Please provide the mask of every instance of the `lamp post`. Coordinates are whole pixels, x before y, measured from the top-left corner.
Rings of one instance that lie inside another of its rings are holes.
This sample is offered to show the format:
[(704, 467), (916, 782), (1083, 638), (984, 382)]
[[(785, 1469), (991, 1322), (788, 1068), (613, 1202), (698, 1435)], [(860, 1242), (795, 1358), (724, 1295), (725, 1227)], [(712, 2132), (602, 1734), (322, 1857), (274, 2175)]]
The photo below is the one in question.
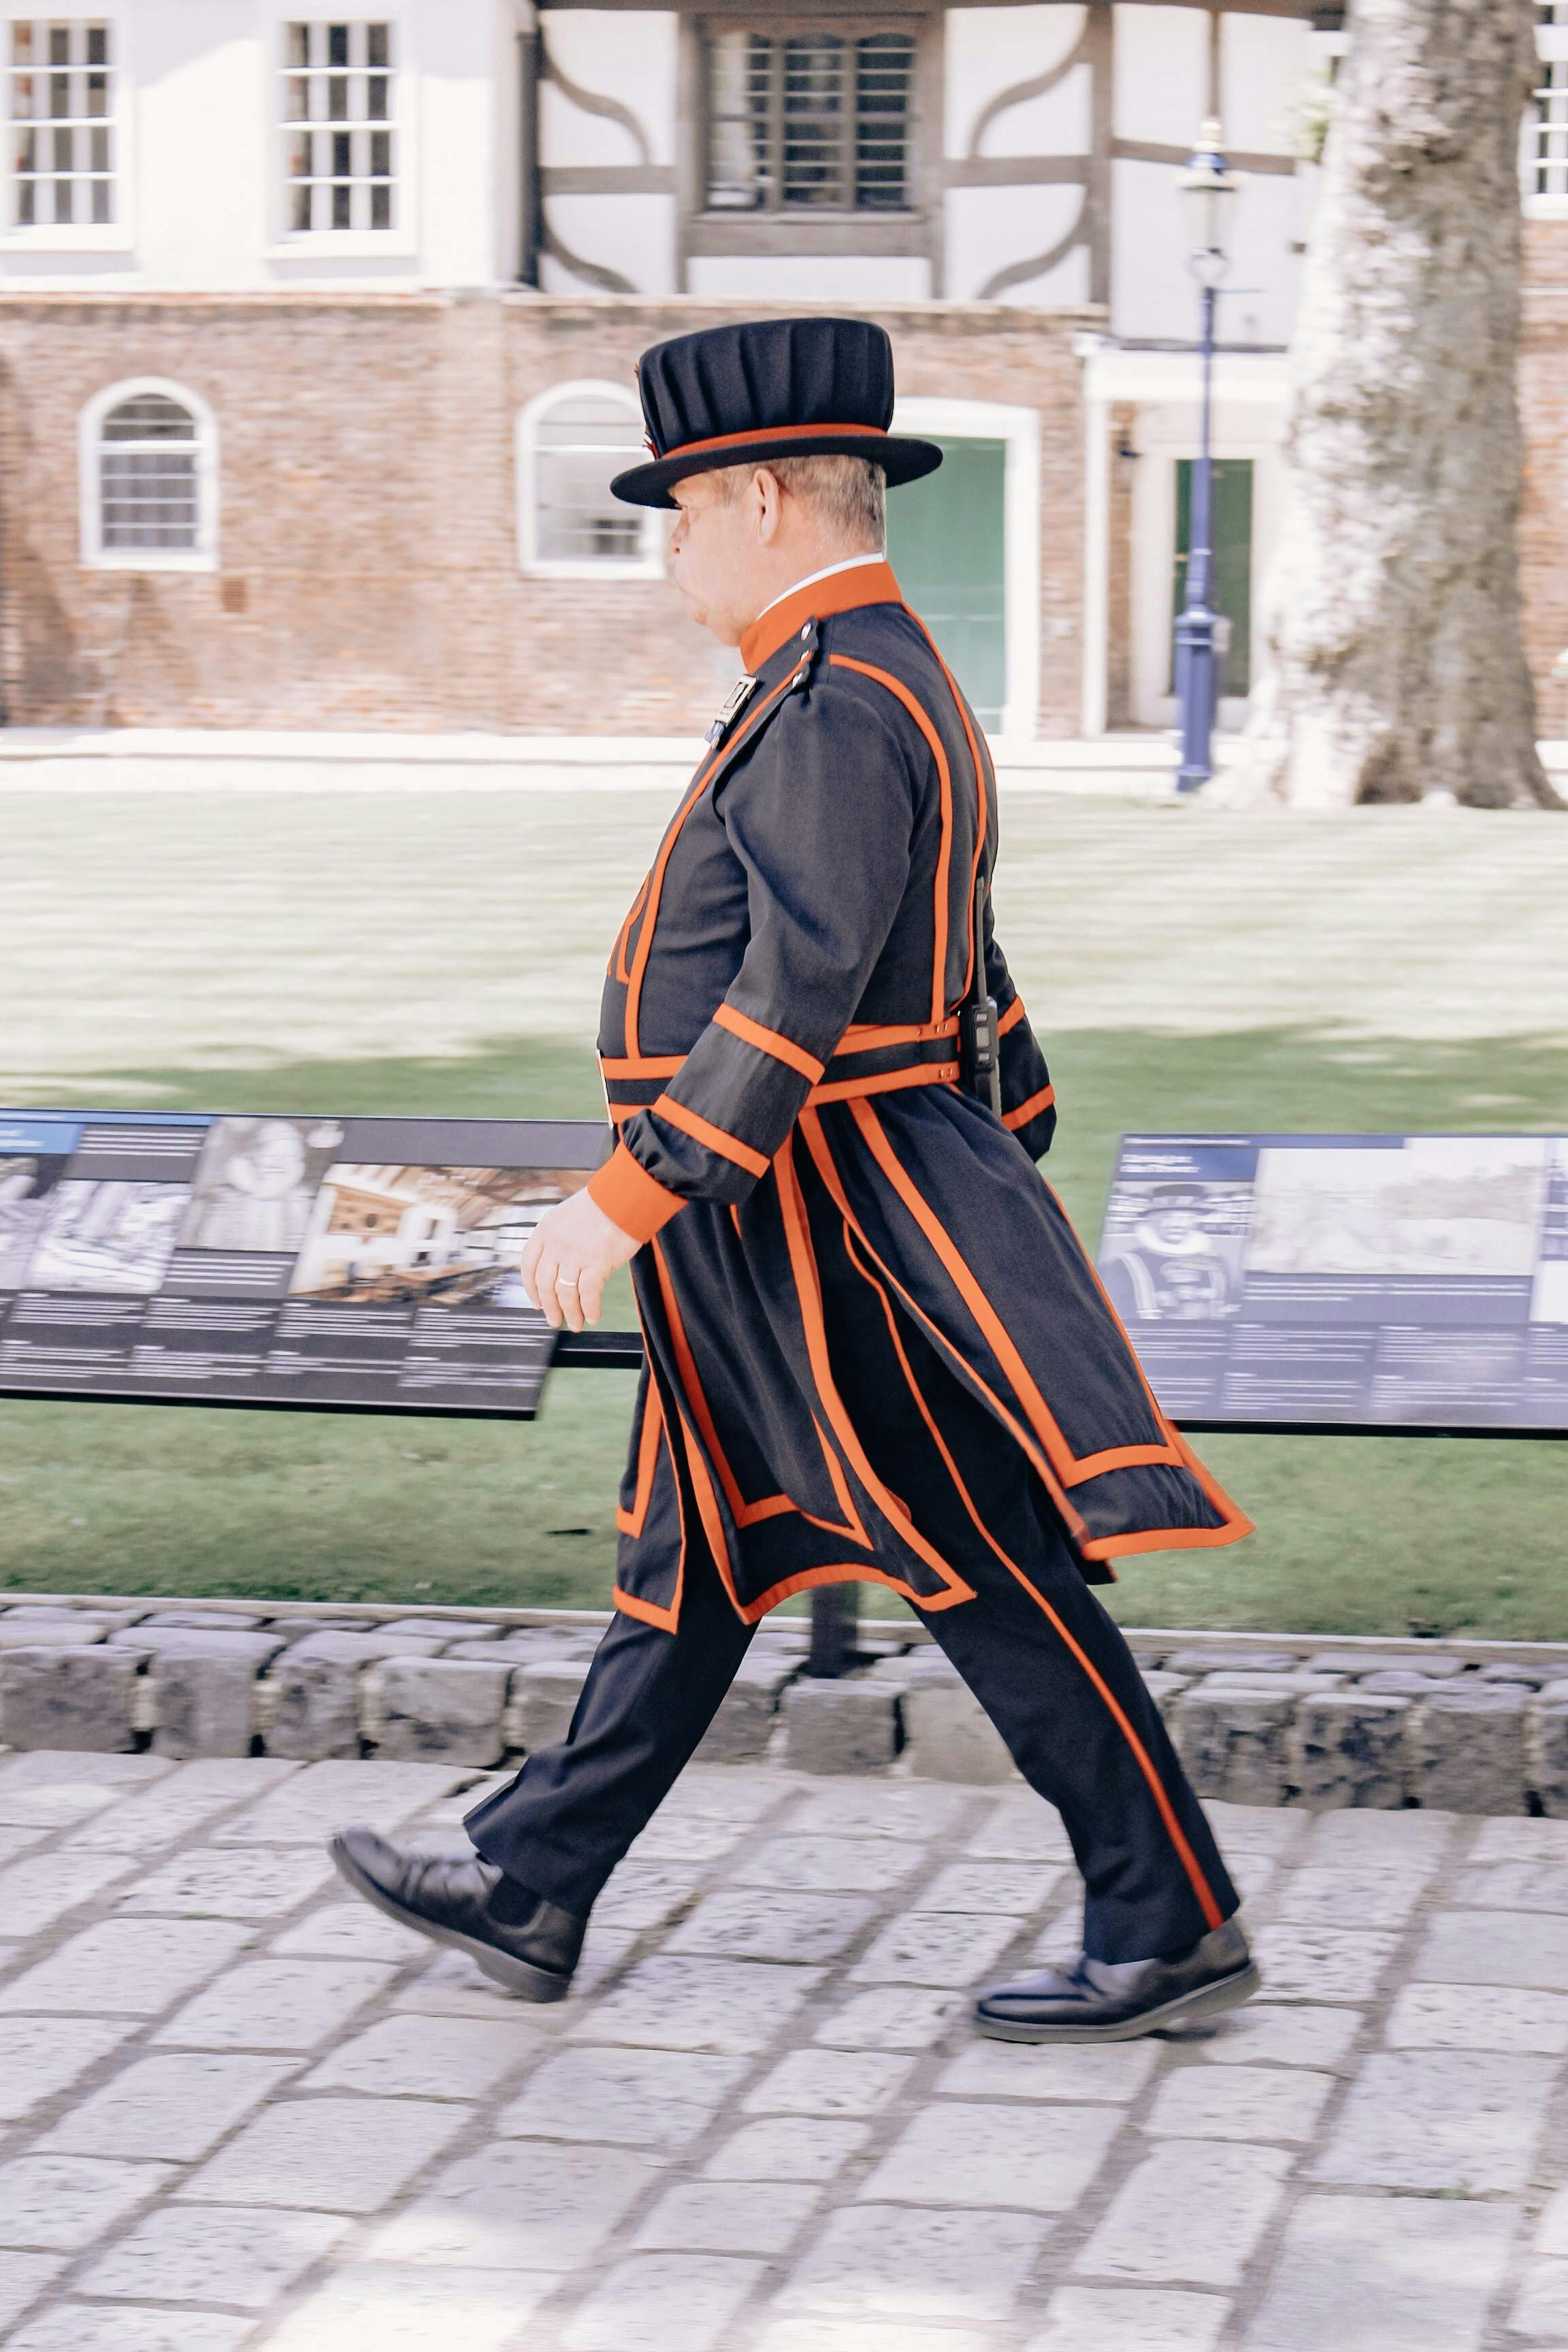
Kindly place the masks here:
[(1201, 124), (1197, 144), (1182, 184), (1187, 207), (1189, 234), (1188, 265), (1201, 289), (1201, 453), (1193, 475), (1184, 604), (1175, 623), (1175, 682), (1181, 729), (1181, 757), (1176, 788), (1183, 793), (1194, 792), (1213, 775), (1212, 738), (1216, 704), (1215, 643), (1218, 616), (1212, 606), (1212, 383), (1216, 292), (1230, 265), (1224, 242), (1228, 204), (1237, 190), (1222, 149), (1220, 121), (1210, 117)]

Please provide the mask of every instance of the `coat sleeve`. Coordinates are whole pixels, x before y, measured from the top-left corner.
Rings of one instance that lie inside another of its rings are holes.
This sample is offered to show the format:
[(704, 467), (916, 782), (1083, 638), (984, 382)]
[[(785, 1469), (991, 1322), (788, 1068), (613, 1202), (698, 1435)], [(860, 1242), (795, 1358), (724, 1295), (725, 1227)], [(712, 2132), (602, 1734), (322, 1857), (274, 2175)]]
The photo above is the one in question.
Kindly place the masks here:
[(1023, 1004), (994, 932), (989, 895), (986, 903), (985, 949), (987, 986), (998, 1007), (1003, 1122), (1036, 1160), (1048, 1150), (1056, 1125), (1055, 1096), (1047, 1066), (1029, 1024)]
[(747, 878), (750, 940), (737, 976), (711, 1020), (657, 1101), (624, 1123), (615, 1153), (589, 1182), (590, 1194), (622, 1230), (645, 1242), (692, 1199), (738, 1203), (764, 1175), (851, 1020), (897, 915), (907, 881), (919, 783), (895, 725), (856, 689), (819, 677), (805, 697), (786, 701), (748, 760), (724, 778), (718, 810)]

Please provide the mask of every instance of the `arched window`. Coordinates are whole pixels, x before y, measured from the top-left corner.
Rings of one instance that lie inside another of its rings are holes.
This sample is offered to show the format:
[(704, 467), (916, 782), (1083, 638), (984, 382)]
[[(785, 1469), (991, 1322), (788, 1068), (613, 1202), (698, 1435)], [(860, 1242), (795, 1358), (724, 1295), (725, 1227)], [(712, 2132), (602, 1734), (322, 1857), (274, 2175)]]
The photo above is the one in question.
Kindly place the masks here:
[(581, 577), (648, 577), (662, 574), (664, 534), (658, 510), (632, 508), (612, 497), (611, 478), (647, 457), (642, 415), (636, 396), (619, 385), (593, 380), (557, 384), (525, 406), (518, 423), (519, 551), (521, 570), (533, 574)]
[(205, 403), (178, 384), (153, 378), (111, 385), (88, 404), (80, 423), (81, 560), (90, 567), (140, 570), (212, 570), (217, 562), (216, 423)]

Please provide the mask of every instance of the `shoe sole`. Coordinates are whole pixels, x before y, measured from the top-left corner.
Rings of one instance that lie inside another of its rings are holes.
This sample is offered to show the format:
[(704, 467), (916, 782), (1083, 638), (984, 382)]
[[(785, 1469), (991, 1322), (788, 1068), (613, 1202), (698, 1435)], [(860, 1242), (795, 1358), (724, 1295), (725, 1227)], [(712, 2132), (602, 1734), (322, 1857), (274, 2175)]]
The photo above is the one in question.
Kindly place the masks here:
[(977, 2031), (984, 2037), (1020, 2043), (1116, 2042), (1131, 2040), (1180, 2024), (1190, 2023), (1244, 2003), (1260, 1989), (1261, 1978), (1256, 1964), (1249, 1961), (1244, 1969), (1184, 1994), (1154, 2010), (1109, 2025), (1034, 2024), (976, 2014)]
[(441, 1945), (466, 1952), (487, 1978), (513, 1995), (536, 2003), (552, 2003), (566, 1998), (571, 1979), (519, 1959), (458, 1930), (439, 1926), (393, 1899), (359, 1864), (337, 1835), (328, 1839), (329, 1854), (338, 1871), (353, 1890), (388, 1917)]

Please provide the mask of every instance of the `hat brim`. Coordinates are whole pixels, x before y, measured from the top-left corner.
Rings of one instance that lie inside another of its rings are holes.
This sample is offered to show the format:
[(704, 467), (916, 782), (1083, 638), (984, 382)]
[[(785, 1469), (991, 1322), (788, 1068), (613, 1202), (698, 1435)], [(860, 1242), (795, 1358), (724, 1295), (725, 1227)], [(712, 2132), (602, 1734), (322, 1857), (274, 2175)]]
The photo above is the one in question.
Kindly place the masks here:
[(729, 441), (722, 449), (673, 456), (637, 466), (615, 477), (609, 486), (614, 496), (625, 503), (671, 509), (678, 502), (669, 495), (672, 485), (699, 473), (768, 463), (774, 459), (809, 455), (843, 455), (858, 457), (882, 468), (889, 488), (898, 487), (931, 474), (942, 464), (943, 450), (936, 444), (910, 436), (873, 436), (862, 432), (842, 436), (825, 434), (804, 448), (798, 437), (782, 439), (763, 432), (744, 441)]

